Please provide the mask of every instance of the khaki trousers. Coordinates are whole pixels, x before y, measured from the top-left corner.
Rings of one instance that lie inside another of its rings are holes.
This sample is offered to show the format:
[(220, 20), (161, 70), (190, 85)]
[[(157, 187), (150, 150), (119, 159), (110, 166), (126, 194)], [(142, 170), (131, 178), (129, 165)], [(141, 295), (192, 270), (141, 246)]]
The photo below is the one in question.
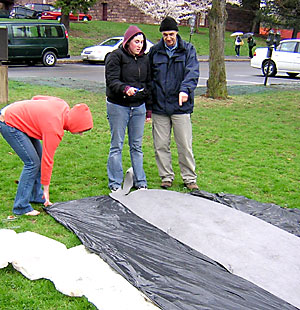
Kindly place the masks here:
[(172, 127), (177, 148), (179, 165), (182, 179), (185, 184), (196, 182), (197, 176), (195, 172), (195, 162), (192, 149), (192, 127), (190, 114), (176, 114), (169, 116), (156, 114), (152, 113), (152, 130), (155, 156), (160, 177), (161, 177), (162, 181), (173, 181), (175, 176), (172, 166), (172, 157), (170, 148), (171, 140)]

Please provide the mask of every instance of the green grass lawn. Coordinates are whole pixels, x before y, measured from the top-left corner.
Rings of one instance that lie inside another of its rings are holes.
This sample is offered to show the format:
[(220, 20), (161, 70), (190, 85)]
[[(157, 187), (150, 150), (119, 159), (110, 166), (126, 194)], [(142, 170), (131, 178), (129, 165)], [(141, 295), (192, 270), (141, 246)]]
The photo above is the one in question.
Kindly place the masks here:
[[(214, 193), (221, 192), (241, 195), (263, 202), (274, 203), (285, 207), (300, 208), (300, 158), (299, 154), (300, 144), (300, 118), (299, 109), (300, 95), (299, 91), (278, 91), (274, 93), (268, 92), (248, 95), (234, 96), (224, 102), (200, 97), (196, 97), (195, 110), (192, 117), (193, 125), (193, 144), (200, 189)], [(50, 192), (52, 202), (66, 201), (91, 196), (108, 194), (106, 166), (110, 137), (106, 114), (104, 94), (97, 94), (79, 90), (32, 85), (9, 81), (9, 102), (30, 98), (35, 94), (55, 95), (64, 99), (71, 105), (84, 101), (91, 107), (95, 128), (81, 136), (66, 133), (56, 153)], [(22, 169), (22, 163), (1, 136), (0, 141), (1, 171), (0, 178), (0, 209), (1, 215), (0, 228), (11, 228), (18, 232), (33, 231), (59, 241), (70, 247), (80, 244), (78, 238), (44, 212), (36, 218), (20, 217), (11, 223), (4, 220), (11, 214), (18, 178)], [(29, 281), (10, 266), (0, 270), (0, 309), (18, 310), (23, 309), (95, 309), (85, 298), (71, 298), (63, 295), (56, 291), (52, 283), (46, 280)], [(154, 157), (150, 124), (146, 124), (143, 147), (145, 160), (145, 167), (149, 188), (159, 188), (160, 183)], [(172, 190), (185, 192), (179, 173), (174, 142), (172, 143), (174, 166), (176, 176)], [(123, 160), (124, 170), (130, 167), (128, 147), (125, 143)], [(42, 206), (36, 205), (37, 209), (42, 211)]]
[[(262, 202), (274, 203), (285, 207), (300, 208), (300, 158), (299, 154), (300, 144), (300, 116), (299, 112), (300, 92), (289, 90), (234, 96), (224, 101), (213, 100), (200, 96), (196, 97), (195, 108), (192, 118), (193, 126), (193, 144), (200, 189), (213, 193), (221, 192), (240, 195)], [(28, 99), (37, 94), (55, 95), (64, 99), (71, 105), (84, 101), (90, 106), (94, 120), (94, 129), (81, 136), (66, 133), (56, 153), (50, 192), (51, 202), (57, 202), (78, 199), (91, 196), (108, 194), (106, 164), (109, 148), (110, 136), (108, 123), (106, 117), (105, 94), (65, 88), (33, 85), (9, 80), (9, 103), (19, 100)], [(32, 231), (49, 237), (64, 243), (68, 248), (80, 244), (78, 238), (44, 212), (36, 218), (20, 217), (11, 223), (4, 220), (10, 215), (17, 187), (16, 183), (22, 170), (22, 163), (2, 137), (0, 137), (1, 172), (0, 177), (0, 209), (1, 215), (0, 228), (13, 229), (17, 232)], [(10, 266), (0, 270), (0, 309), (7, 309), (11, 310), (28, 309), (50, 310), (55, 309), (95, 309), (85, 298), (71, 298), (58, 293), (51, 282), (45, 280), (29, 281)], [(77, 54), (85, 47), (112, 35), (122, 35), (129, 24), (120, 24), (94, 21), (87, 23), (71, 23), (70, 40), (73, 53)], [(151, 132), (151, 124), (146, 124), (143, 147), (144, 153), (144, 165), (149, 188), (159, 188), (160, 181), (155, 163)], [(200, 54), (208, 54), (208, 29), (201, 29), (200, 33), (194, 35), (192, 40)], [(185, 192), (180, 175), (177, 161), (176, 146), (172, 142), (174, 168), (176, 176), (172, 190)], [(158, 26), (148, 25), (139, 25), (153, 43), (159, 38)], [(130, 160), (128, 147), (125, 141), (123, 158), (124, 170), (130, 167)], [(232, 56), (234, 47), (228, 32), (226, 38), (226, 53)], [(183, 38), (188, 39), (189, 31), (188, 27), (180, 27)], [(41, 204), (34, 207), (42, 211)]]
[[(128, 23), (119, 23), (104, 21), (91, 21), (86, 23), (80, 22), (74, 22), (70, 23), (70, 51), (71, 55), (80, 55), (83, 48), (89, 46), (97, 44), (107, 38), (114, 36), (122, 36), (130, 24)], [(209, 32), (208, 28), (199, 28), (198, 31), (193, 34), (191, 40), (197, 51), (198, 55), (209, 55)], [(159, 25), (154, 25), (136, 24), (146, 35), (149, 40), (155, 43), (161, 38), (161, 34), (159, 31)], [(229, 35), (233, 32), (225, 32), (225, 55), (235, 55), (234, 48), (234, 38)], [(190, 38), (190, 28), (187, 26), (179, 26), (179, 34), (188, 42)], [(241, 47), (241, 56), (248, 56), (248, 46), (244, 38), (245, 45)], [(256, 37), (257, 47), (262, 46), (266, 46), (265, 40), (260, 37)]]

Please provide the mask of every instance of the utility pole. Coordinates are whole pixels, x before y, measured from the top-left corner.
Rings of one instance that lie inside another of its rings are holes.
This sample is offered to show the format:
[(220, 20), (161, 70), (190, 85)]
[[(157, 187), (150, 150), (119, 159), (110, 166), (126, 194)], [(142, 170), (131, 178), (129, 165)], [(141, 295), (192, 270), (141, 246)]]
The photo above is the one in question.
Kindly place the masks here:
[(191, 39), (194, 32), (195, 23), (196, 19), (196, 16), (194, 15), (189, 19), (190, 31), (189, 43), (191, 43)]
[(267, 58), (268, 60), (266, 64), (264, 86), (267, 86), (267, 84), (269, 73), (270, 68), (273, 49), (276, 49), (280, 42), (280, 38), (281, 38), (280, 32), (277, 32), (276, 35), (272, 29), (269, 32), (266, 42), (268, 46)]
[(3, 103), (7, 103), (8, 101), (8, 73), (7, 66), (5, 66), (0, 63), (0, 104)]

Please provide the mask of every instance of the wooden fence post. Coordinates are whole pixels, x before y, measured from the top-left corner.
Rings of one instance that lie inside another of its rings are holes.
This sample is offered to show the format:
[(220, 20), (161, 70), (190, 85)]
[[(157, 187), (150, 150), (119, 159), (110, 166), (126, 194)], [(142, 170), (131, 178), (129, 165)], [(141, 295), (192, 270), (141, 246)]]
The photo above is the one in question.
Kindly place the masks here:
[(9, 102), (8, 101), (8, 67), (4, 65), (1, 64), (1, 61), (0, 63), (0, 104)]

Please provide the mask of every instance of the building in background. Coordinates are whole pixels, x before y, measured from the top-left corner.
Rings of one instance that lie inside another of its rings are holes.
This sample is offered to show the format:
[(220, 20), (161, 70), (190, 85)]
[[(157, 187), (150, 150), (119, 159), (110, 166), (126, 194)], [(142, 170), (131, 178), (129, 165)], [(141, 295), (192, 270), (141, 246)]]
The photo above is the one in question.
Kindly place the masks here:
[[(135, 6), (130, 4), (130, 0), (99, 0), (88, 12), (94, 20), (134, 23), (147, 24), (156, 24), (159, 22), (144, 13)], [(254, 12), (249, 10), (245, 10), (227, 4), (227, 9), (228, 17), (226, 30), (231, 31), (240, 31), (247, 32), (251, 31), (252, 23), (254, 16)], [(24, 5), (29, 2), (40, 3), (55, 4), (55, 1), (47, 0), (0, 0), (0, 9), (2, 4), (3, 9), (9, 10), (14, 5)], [(197, 20), (197, 26), (202, 27), (207, 27), (208, 25), (205, 14), (199, 14)]]

